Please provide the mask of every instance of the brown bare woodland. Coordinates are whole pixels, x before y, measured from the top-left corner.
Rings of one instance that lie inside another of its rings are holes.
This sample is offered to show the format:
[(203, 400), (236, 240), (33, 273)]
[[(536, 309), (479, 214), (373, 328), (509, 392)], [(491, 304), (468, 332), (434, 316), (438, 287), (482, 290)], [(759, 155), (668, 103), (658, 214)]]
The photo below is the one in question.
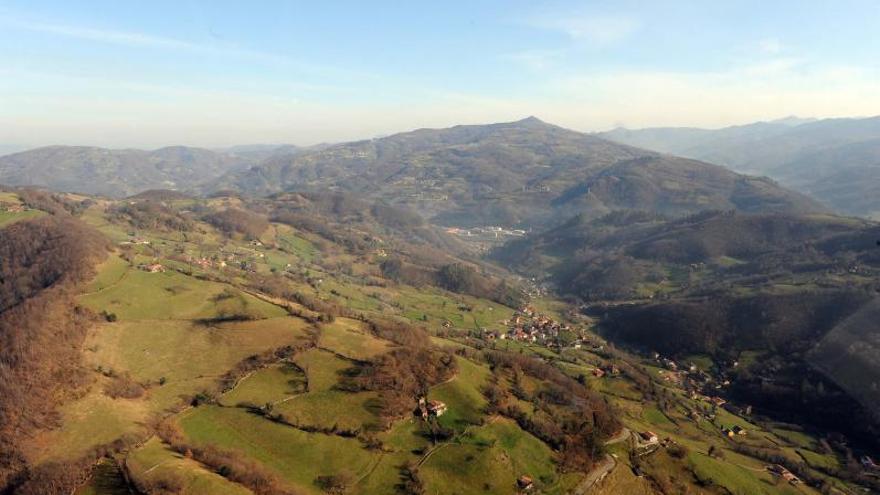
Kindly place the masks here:
[[(79, 349), (93, 315), (75, 305), (74, 288), (92, 276), (94, 264), (107, 254), (107, 246), (101, 236), (77, 220), (60, 213), (56, 215), (14, 224), (0, 231), (0, 398), (0, 488), (22, 483), (40, 473), (27, 466), (20, 448), (23, 439), (39, 430), (56, 426), (58, 422), (56, 405), (83, 384), (85, 378), (81, 373)], [(46, 480), (47, 494), (54, 482)]]

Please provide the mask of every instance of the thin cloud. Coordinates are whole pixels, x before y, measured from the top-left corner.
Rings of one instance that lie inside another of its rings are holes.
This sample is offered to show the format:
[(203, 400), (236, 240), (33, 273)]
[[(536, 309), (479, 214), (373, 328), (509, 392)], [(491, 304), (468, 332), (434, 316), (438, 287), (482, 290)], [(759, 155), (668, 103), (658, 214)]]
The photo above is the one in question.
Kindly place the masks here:
[(37, 21), (24, 17), (19, 17), (0, 11), (0, 27), (11, 28), (100, 43), (133, 48), (149, 48), (223, 58), (230, 58), (286, 67), (305, 73), (316, 74), (345, 78), (378, 79), (375, 74), (344, 70), (330, 66), (308, 63), (293, 59), (285, 55), (246, 48), (235, 44), (223, 43), (198, 42), (131, 31), (125, 31)]
[(562, 52), (555, 50), (529, 50), (503, 55), (503, 59), (514, 62), (530, 70), (539, 71), (554, 67), (562, 58)]
[(575, 41), (586, 41), (594, 44), (605, 45), (621, 41), (629, 37), (640, 29), (641, 23), (633, 17), (624, 15), (594, 15), (588, 14), (562, 15), (557, 14), (549, 16), (540, 16), (529, 23), (538, 28), (557, 31), (563, 33)]
[(6, 18), (1, 21), (3, 25), (8, 27), (95, 42), (137, 48), (156, 48), (168, 50), (182, 50), (194, 53), (248, 58), (268, 62), (277, 62), (288, 61), (285, 57), (259, 51), (245, 49), (240, 47), (201, 43), (135, 32), (101, 29), (63, 24), (39, 22), (24, 19)]

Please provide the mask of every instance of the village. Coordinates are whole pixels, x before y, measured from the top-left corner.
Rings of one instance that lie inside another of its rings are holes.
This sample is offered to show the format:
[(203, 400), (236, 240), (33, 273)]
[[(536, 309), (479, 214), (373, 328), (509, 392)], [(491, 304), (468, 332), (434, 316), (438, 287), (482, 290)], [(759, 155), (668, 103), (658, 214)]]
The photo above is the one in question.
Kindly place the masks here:
[(568, 324), (557, 321), (551, 316), (537, 311), (532, 307), (527, 305), (516, 311), (510, 319), (505, 320), (501, 323), (507, 327), (505, 331), (483, 329), (483, 338), (488, 341), (505, 340), (541, 345), (551, 349), (559, 350), (564, 346), (562, 337), (565, 336), (569, 347), (579, 349), (584, 345), (587, 333)]

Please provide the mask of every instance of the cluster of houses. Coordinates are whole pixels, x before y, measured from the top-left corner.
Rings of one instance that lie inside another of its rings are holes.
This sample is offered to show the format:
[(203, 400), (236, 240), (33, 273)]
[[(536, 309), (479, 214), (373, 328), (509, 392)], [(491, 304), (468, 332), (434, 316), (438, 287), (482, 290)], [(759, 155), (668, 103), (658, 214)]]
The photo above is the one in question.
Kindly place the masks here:
[(721, 429), (722, 435), (723, 435), (729, 438), (734, 438), (737, 436), (746, 436), (746, 430), (738, 425), (734, 425), (734, 426), (730, 428), (724, 427)]
[(463, 237), (478, 237), (483, 238), (488, 237), (496, 239), (500, 239), (506, 237), (520, 237), (525, 236), (527, 232), (521, 229), (509, 229), (497, 226), (488, 226), (484, 227), (475, 227), (470, 229), (454, 228), (447, 228), (446, 233)]
[(616, 364), (611, 363), (601, 367), (597, 367), (592, 370), (592, 375), (597, 378), (601, 378), (607, 375), (613, 376), (619, 376), (621, 372), (619, 368)]
[(225, 268), (227, 265), (226, 260), (221, 258), (214, 259), (205, 257), (196, 258), (187, 256), (185, 260), (188, 263), (199, 267), (203, 269), (216, 268)]
[[(561, 331), (569, 331), (573, 329), (568, 325), (555, 321), (552, 317), (535, 311), (533, 307), (527, 306), (517, 311), (510, 319), (502, 323), (509, 328), (505, 331), (486, 331), (485, 338), (489, 341), (499, 339), (542, 344), (552, 348), (557, 346), (557, 338)], [(577, 341), (572, 345), (576, 348), (580, 348), (581, 342)]]

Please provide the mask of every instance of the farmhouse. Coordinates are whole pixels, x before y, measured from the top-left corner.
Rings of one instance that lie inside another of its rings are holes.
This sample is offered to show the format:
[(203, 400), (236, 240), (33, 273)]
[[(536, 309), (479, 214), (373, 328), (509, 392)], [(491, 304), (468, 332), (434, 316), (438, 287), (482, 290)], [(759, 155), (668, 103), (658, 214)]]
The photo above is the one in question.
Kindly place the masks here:
[(517, 480), (517, 487), (521, 490), (531, 490), (534, 485), (533, 479), (526, 475), (521, 475)]
[(424, 420), (431, 416), (438, 417), (443, 415), (448, 409), (447, 405), (444, 402), (435, 400), (428, 400), (423, 397), (419, 399), (418, 406), (418, 412)]
[(27, 210), (26, 209), (25, 207), (19, 204), (3, 204), (4, 208), (6, 212), (13, 213), (21, 213)]
[(141, 269), (150, 273), (156, 273), (165, 272), (165, 268), (163, 265), (156, 263), (149, 264), (141, 265), (140, 266)]
[(444, 414), (447, 410), (447, 405), (440, 401), (432, 400), (428, 402), (427, 407), (428, 413), (438, 417)]
[(652, 431), (645, 431), (639, 433), (640, 439), (646, 444), (655, 444), (659, 443), (659, 438), (657, 434)]
[(796, 484), (800, 482), (800, 479), (783, 466), (778, 464), (770, 465), (765, 468), (773, 474), (778, 476), (792, 484)]

